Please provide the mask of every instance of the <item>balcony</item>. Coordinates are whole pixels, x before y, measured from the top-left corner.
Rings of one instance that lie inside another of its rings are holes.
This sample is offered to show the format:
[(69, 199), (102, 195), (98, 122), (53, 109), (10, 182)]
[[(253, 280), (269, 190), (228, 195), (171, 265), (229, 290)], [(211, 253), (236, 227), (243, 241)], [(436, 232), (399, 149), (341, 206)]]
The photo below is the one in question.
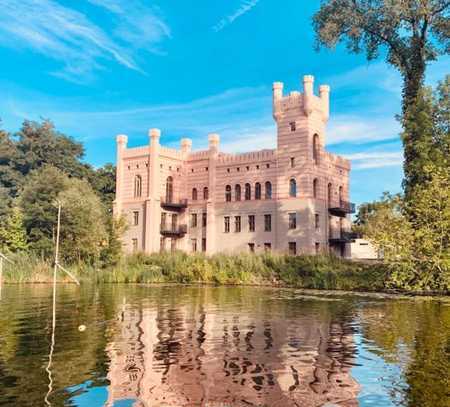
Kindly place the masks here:
[(339, 233), (340, 232), (334, 233), (330, 233), (329, 238), (329, 243), (332, 245), (339, 245), (353, 243), (358, 236), (357, 233), (351, 232), (342, 231)]
[(350, 202), (344, 201), (341, 200), (338, 205), (336, 205), (332, 203), (329, 204), (329, 208), (328, 209), (330, 214), (334, 216), (343, 217), (344, 217), (348, 214), (352, 214), (355, 213), (355, 204)]
[(160, 227), (160, 233), (165, 236), (172, 237), (183, 237), (187, 232), (187, 226), (186, 224), (178, 225), (173, 225), (169, 224), (169, 225), (165, 224), (161, 224)]
[(188, 200), (186, 199), (181, 199), (177, 201), (172, 199), (161, 198), (161, 207), (168, 210), (177, 211), (182, 211), (187, 208), (188, 204)]

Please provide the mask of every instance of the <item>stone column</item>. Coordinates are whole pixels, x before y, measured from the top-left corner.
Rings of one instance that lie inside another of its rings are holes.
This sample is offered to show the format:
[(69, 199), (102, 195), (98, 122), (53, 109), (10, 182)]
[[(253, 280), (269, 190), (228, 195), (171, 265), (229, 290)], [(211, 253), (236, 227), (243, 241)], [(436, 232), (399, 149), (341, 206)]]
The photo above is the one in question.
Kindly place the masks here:
[(127, 147), (128, 136), (124, 135), (117, 135), (116, 140), (117, 145), (116, 160), (116, 194), (113, 206), (113, 212), (115, 217), (120, 217), (122, 213), (122, 209), (123, 193), (122, 194), (123, 186), (123, 181), (124, 177), (123, 170), (123, 159), (124, 153)]
[(216, 196), (215, 198), (216, 184), (216, 171), (217, 159), (219, 150), (220, 138), (218, 134), (211, 134), (208, 136), (209, 146), (209, 160), (208, 169), (209, 177), (208, 184), (209, 198), (207, 202), (207, 219), (206, 242), (206, 250), (208, 254), (212, 254), (216, 252), (216, 227), (215, 204)]

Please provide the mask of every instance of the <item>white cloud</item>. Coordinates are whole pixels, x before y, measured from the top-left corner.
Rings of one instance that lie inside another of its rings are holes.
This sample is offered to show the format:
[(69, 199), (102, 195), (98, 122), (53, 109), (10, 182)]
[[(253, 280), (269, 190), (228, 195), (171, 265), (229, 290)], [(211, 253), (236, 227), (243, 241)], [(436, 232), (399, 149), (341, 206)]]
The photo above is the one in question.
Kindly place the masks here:
[(394, 166), (401, 166), (403, 162), (403, 155), (401, 151), (369, 151), (365, 152), (361, 152), (348, 154), (344, 154), (344, 157), (352, 161), (352, 168), (356, 170), (361, 169), (367, 169), (387, 167)]
[(260, 0), (245, 0), (241, 1), (240, 5), (237, 10), (236, 10), (231, 14), (221, 19), (217, 24), (213, 26), (213, 30), (217, 32), (220, 31), (228, 25), (232, 24), (236, 19), (242, 16), (248, 12), (252, 9), (258, 4)]
[[(30, 49), (52, 59), (63, 62), (63, 69), (54, 74), (76, 82), (84, 82), (94, 70), (101, 69), (105, 59), (111, 59), (132, 70), (141, 71), (134, 54), (134, 49), (131, 45), (140, 34), (147, 39), (149, 48), (155, 43), (170, 35), (168, 28), (152, 11), (136, 2), (134, 8), (130, 6), (130, 16), (141, 15), (136, 24), (132, 24), (129, 17), (125, 17), (119, 1), (107, 0), (93, 0), (99, 5), (109, 3), (109, 11), (115, 13), (119, 22), (115, 32), (108, 33), (93, 22), (84, 14), (72, 8), (66, 7), (53, 0), (3, 0), (0, 10), (0, 44), (16, 49)], [(130, 29), (130, 37), (123, 36), (123, 31), (127, 25)]]

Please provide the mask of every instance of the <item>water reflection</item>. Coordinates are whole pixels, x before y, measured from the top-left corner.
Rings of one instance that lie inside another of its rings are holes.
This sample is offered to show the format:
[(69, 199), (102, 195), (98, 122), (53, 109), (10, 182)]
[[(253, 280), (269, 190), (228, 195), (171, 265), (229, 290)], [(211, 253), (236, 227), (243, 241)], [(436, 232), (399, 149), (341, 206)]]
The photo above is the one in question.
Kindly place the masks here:
[[(244, 288), (147, 287), (133, 286), (107, 286), (103, 287), (61, 287), (58, 291), (56, 338), (52, 364), (53, 390), (48, 398), (49, 405), (86, 407), (161, 406), (284, 406), (405, 406), (448, 407), (450, 398), (450, 309), (448, 301), (393, 299), (338, 295), (306, 295), (295, 290), (280, 290)], [(14, 287), (6, 286), (0, 304), (0, 406), (42, 406), (48, 389), (46, 370), (51, 333), (51, 287), (41, 286)], [(80, 324), (88, 326), (85, 332), (77, 331)]]

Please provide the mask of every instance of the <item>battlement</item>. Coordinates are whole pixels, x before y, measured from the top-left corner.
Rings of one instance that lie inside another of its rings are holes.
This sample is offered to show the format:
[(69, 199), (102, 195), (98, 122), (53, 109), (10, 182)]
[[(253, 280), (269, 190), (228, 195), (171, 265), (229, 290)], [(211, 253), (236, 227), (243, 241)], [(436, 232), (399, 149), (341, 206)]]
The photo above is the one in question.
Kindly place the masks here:
[(222, 164), (226, 165), (229, 164), (244, 163), (257, 162), (271, 160), (275, 159), (276, 155), (276, 150), (272, 149), (266, 149), (258, 151), (237, 154), (221, 155), (218, 159), (218, 165)]
[(301, 112), (307, 117), (317, 113), (322, 117), (323, 121), (328, 121), (329, 115), (329, 97), (330, 87), (327, 85), (321, 85), (319, 88), (319, 96), (314, 95), (314, 77), (311, 75), (307, 75), (303, 77), (303, 93), (296, 91), (292, 91), (289, 95), (283, 96), (283, 89), (284, 86), (282, 82), (274, 82), (273, 87), (273, 116), (276, 121), (280, 120), (289, 110), (297, 110)]

